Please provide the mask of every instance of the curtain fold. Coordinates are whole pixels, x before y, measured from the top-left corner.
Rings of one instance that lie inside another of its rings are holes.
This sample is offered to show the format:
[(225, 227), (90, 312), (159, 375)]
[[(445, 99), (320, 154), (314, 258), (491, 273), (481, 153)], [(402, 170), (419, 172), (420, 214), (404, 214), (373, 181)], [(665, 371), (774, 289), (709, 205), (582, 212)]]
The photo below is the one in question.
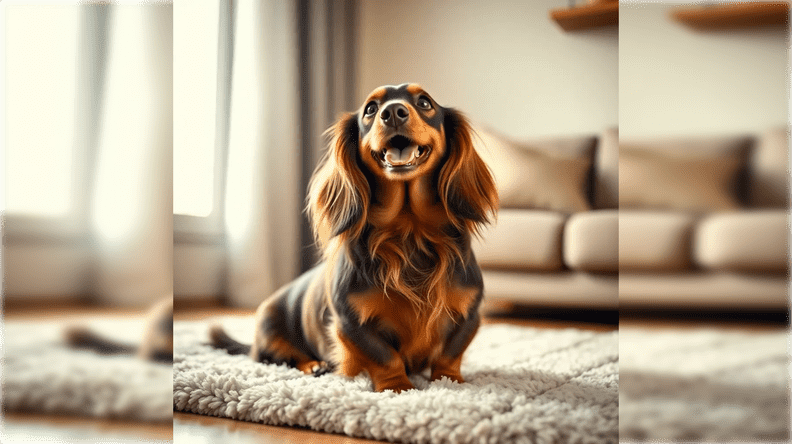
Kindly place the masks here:
[(110, 19), (108, 49), (103, 106), (100, 120), (95, 178), (92, 191), (91, 208), (92, 247), (95, 261), (93, 284), (95, 297), (101, 302), (119, 305), (146, 306), (172, 293), (172, 173), (173, 169), (172, 156), (172, 6), (167, 4), (114, 5)]
[(292, 279), (298, 273), (299, 255), (299, 230), (301, 213), (299, 121), (299, 108), (297, 24), (297, 12), (295, 2), (239, 2), (234, 7), (234, 49), (231, 86), (230, 115), (225, 201), (225, 218), (227, 261), (227, 302), (236, 306), (254, 306), (281, 285)]

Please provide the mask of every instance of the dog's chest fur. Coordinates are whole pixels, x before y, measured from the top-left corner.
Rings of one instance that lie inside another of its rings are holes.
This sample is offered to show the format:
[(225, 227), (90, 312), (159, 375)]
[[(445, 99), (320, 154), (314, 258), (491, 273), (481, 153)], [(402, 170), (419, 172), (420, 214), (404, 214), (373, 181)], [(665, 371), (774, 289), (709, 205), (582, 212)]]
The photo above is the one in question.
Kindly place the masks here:
[(386, 294), (379, 290), (373, 289), (363, 293), (350, 295), (349, 302), (361, 318), (360, 322), (375, 322), (381, 334), (402, 357), (407, 367), (408, 373), (421, 371), (433, 362), (441, 351), (445, 338), (462, 314), (467, 311), (474, 295), (472, 291), (450, 287), (442, 290), (441, 301), (437, 301), (434, 306), (419, 307), (403, 296), (396, 294)]

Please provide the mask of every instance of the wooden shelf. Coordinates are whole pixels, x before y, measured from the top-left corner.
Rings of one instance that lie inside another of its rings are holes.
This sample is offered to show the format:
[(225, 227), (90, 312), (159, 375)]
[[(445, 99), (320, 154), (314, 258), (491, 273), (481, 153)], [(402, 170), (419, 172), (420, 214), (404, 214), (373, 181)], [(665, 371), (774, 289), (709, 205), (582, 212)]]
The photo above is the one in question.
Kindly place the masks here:
[(618, 1), (603, 1), (598, 3), (584, 5), (579, 7), (564, 9), (555, 9), (550, 11), (550, 17), (555, 21), (566, 31), (574, 31), (614, 25), (618, 25)]
[(714, 30), (726, 30), (764, 26), (788, 26), (789, 20), (789, 5), (785, 3), (754, 2), (754, 3), (741, 2), (690, 8), (678, 9), (670, 13), (674, 19), (697, 30), (707, 31)]

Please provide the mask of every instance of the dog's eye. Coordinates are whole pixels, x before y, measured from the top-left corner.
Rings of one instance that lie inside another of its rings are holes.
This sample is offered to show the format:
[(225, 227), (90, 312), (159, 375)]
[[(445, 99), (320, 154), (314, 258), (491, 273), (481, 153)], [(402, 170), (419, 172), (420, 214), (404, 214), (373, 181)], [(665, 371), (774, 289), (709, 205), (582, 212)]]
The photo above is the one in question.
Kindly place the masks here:
[(422, 108), (423, 109), (428, 110), (432, 108), (431, 102), (426, 98), (422, 96), (418, 99), (417, 103), (418, 107)]
[(373, 102), (371, 102), (366, 106), (365, 110), (365, 114), (368, 115), (372, 115), (377, 112), (377, 104)]

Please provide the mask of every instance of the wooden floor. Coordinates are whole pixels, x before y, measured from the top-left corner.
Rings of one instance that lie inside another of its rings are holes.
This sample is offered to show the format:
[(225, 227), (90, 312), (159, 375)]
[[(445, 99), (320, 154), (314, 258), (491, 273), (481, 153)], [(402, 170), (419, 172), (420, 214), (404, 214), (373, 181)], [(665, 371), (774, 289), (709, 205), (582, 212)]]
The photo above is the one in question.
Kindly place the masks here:
[(169, 442), (173, 440), (173, 424), (168, 422), (160, 423), (144, 423), (119, 419), (104, 419), (100, 420), (76, 416), (30, 413), (4, 412), (3, 429), (0, 435), (0, 442), (61, 442), (68, 441), (89, 442), (108, 442), (118, 440), (137, 442)]
[(278, 426), (273, 426), (224, 418), (218, 418), (179, 412), (174, 412), (174, 443), (199, 443), (260, 444), (298, 443), (335, 444), (379, 443), (377, 441), (353, 438), (346, 436), (313, 431), (296, 427)]

